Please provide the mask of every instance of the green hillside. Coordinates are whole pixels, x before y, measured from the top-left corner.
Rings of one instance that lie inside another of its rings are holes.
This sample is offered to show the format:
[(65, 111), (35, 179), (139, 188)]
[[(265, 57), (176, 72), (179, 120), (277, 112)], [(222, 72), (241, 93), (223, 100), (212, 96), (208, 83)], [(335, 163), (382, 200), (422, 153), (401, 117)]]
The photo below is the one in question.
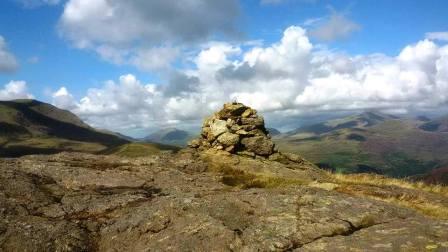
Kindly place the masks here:
[(434, 120), (431, 120), (419, 126), (419, 128), (425, 131), (434, 132), (443, 132), (448, 133), (448, 116), (446, 116), (444, 117), (438, 118)]
[(107, 155), (117, 155), (117, 156), (133, 158), (140, 157), (144, 157), (150, 155), (158, 154), (165, 151), (172, 152), (177, 152), (180, 148), (174, 146), (152, 143), (129, 143), (127, 144), (121, 145), (107, 150), (101, 153)]
[(168, 128), (166, 129), (162, 129), (155, 132), (154, 132), (143, 139), (143, 141), (153, 143), (158, 143), (162, 144), (178, 146), (183, 147), (187, 145), (188, 141), (189, 141), (195, 137), (190, 133), (186, 131), (174, 128)]
[(100, 151), (127, 143), (128, 141), (117, 136), (95, 130), (86, 124), (71, 112), (59, 109), (51, 105), (34, 100), (17, 100), (13, 101), (0, 101), (0, 156), (20, 156), (28, 154), (48, 153), (55, 153), (63, 151), (77, 151), (95, 153)]
[(448, 133), (436, 131), (425, 131), (420, 127), (427, 122), (417, 120), (403, 119), (377, 113), (371, 112), (303, 127), (274, 138), (281, 150), (299, 153), (324, 168), (345, 173), (368, 172), (383, 174), (395, 177), (403, 177), (426, 173), (434, 169), (448, 164)]

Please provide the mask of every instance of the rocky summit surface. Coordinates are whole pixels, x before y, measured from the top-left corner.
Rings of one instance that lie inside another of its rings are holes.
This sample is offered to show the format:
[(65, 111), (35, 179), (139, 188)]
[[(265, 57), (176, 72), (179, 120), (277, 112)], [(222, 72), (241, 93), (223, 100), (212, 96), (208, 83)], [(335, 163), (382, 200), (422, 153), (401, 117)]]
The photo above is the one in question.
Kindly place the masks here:
[[(448, 221), (430, 217), (407, 207), (364, 196), (364, 191), (378, 195), (396, 194), (401, 198), (403, 191), (396, 187), (377, 187), (361, 184), (343, 185), (330, 174), (319, 169), (299, 156), (276, 152), (264, 127), (263, 119), (253, 110), (233, 102), (205, 122), (202, 136), (193, 148), (188, 148), (175, 153), (163, 153), (142, 158), (128, 158), (75, 153), (27, 156), (20, 158), (0, 159), (0, 251), (448, 251)], [(442, 206), (448, 206), (448, 198), (426, 192), (414, 197), (428, 198)]]
[(4, 159), (0, 161), (0, 251), (425, 251), (430, 248), (434, 251), (448, 251), (448, 221), (436, 220), (409, 209), (378, 201), (327, 190), (333, 185), (325, 173), (306, 164), (293, 162), (287, 163), (249, 158), (212, 151), (185, 150), (175, 154), (162, 154), (145, 158), (129, 159), (114, 157), (72, 153), (23, 157), (18, 159)]

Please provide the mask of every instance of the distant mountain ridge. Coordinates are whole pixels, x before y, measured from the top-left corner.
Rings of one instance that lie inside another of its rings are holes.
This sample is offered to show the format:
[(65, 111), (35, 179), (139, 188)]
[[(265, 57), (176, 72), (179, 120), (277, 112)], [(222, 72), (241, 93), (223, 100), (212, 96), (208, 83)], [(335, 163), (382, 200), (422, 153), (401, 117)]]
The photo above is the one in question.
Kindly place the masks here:
[(268, 133), (269, 131), (270, 136), (276, 136), (281, 134), (282, 133), (278, 130), (274, 128), (267, 128)]
[(116, 135), (99, 131), (92, 128), (71, 112), (63, 110), (49, 104), (34, 100), (15, 100), (13, 101), (0, 101), (0, 155), (7, 156), (17, 156), (22, 154), (45, 153), (54, 153), (65, 150), (70, 151), (80, 151), (93, 152), (127, 143), (128, 141)]
[(148, 142), (158, 143), (171, 145), (182, 146), (186, 146), (189, 140), (190, 140), (194, 137), (190, 132), (183, 130), (182, 130), (175, 128), (169, 128), (165, 129), (162, 129), (155, 132), (147, 136), (142, 139), (143, 141)]
[(402, 118), (376, 112), (367, 112), (359, 114), (327, 121), (298, 128), (273, 138), (282, 150), (298, 153), (324, 168), (344, 172), (370, 172), (384, 174), (396, 177), (411, 176), (425, 174), (434, 169), (448, 166), (448, 135), (445, 130), (448, 122), (444, 117), (434, 120), (420, 117), (416, 118)]
[(445, 117), (441, 117), (434, 120), (430, 120), (420, 126), (419, 128), (425, 131), (434, 132), (443, 132), (448, 133), (448, 116), (443, 116)]
[(397, 117), (390, 115), (380, 113), (376, 112), (365, 112), (360, 114), (352, 116), (336, 119), (331, 120), (324, 122), (301, 127), (291, 131), (284, 134), (289, 136), (301, 133), (307, 133), (322, 134), (341, 129), (352, 128), (363, 128), (373, 126), (385, 121), (393, 119), (397, 119)]

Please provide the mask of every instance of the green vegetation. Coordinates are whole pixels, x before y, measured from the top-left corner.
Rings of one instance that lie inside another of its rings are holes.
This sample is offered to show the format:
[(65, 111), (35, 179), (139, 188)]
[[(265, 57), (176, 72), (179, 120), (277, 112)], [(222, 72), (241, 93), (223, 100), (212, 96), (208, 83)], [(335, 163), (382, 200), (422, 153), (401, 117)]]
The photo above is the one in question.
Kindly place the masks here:
[(425, 161), (413, 159), (404, 153), (399, 152), (390, 153), (385, 155), (385, 160), (387, 168), (386, 174), (392, 177), (396, 177), (400, 178), (420, 174), (424, 174), (437, 167), (438, 163), (437, 161)]
[(63, 139), (42, 136), (40, 137), (24, 138), (20, 138), (10, 139), (0, 138), (0, 144), (2, 145), (0, 149), (0, 156), (12, 157), (16, 157), (24, 155), (33, 154), (51, 154), (60, 152), (65, 151), (80, 152), (91, 153), (96, 153), (105, 149), (106, 149), (106, 146), (96, 143), (83, 142)]
[(130, 143), (126, 144), (106, 150), (100, 153), (102, 154), (111, 155), (117, 155), (123, 157), (135, 158), (138, 157), (144, 157), (150, 155), (157, 154), (163, 151), (177, 151), (180, 149), (177, 147), (166, 145), (159, 144), (141, 143)]
[(42, 148), (43, 149), (47, 148), (64, 149), (74, 151), (80, 151), (92, 153), (102, 150), (106, 147), (98, 143), (83, 142), (47, 137), (36, 137), (16, 141), (7, 144), (6, 147), (23, 146), (38, 148)]
[(357, 166), (360, 163), (366, 163), (368, 159), (368, 154), (360, 151), (359, 142), (357, 141), (353, 141), (337, 138), (326, 137), (316, 140), (308, 140), (300, 142), (285, 141), (284, 139), (275, 139), (281, 151), (288, 152), (297, 153), (303, 156), (310, 161), (320, 165), (329, 167), (342, 173), (356, 172)]
[(50, 118), (63, 122), (73, 124), (77, 126), (86, 128), (90, 128), (90, 127), (74, 114), (68, 111), (57, 108), (44, 103), (32, 103), (31, 109), (36, 112), (47, 116)]
[[(340, 173), (373, 172), (395, 177), (403, 177), (426, 173), (437, 167), (444, 167), (448, 165), (448, 134), (444, 132), (427, 132), (418, 127), (425, 122), (408, 119), (399, 119), (385, 115), (373, 113), (366, 113), (359, 115), (330, 121), (301, 128), (282, 135), (274, 140), (282, 151), (296, 153), (317, 164), (321, 167)], [(325, 131), (320, 130), (325, 126)]]
[(144, 138), (144, 141), (146, 141), (150, 143), (159, 143), (169, 145), (177, 146), (181, 147), (185, 147), (189, 141), (196, 137), (186, 131), (177, 129), (175, 128), (166, 128), (168, 129), (163, 129), (153, 133), (150, 135)]
[(11, 108), (0, 103), (0, 121), (12, 124), (16, 124), (16, 120), (15, 119), (17, 115), (17, 111)]
[(14, 157), (31, 154), (46, 154), (55, 153), (63, 151), (70, 151), (94, 153), (129, 142), (115, 135), (101, 132), (94, 129), (83, 123), (80, 119), (70, 112), (56, 108), (52, 105), (33, 100), (17, 100), (15, 101), (0, 101), (0, 156), (9, 157)]

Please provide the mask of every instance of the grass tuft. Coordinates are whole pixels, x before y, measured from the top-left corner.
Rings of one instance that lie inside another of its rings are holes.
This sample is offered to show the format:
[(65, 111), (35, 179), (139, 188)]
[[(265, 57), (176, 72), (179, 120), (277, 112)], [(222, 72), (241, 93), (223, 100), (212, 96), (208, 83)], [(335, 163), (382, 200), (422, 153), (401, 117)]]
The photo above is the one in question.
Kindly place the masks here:
[[(420, 182), (411, 182), (399, 179), (389, 178), (383, 176), (370, 174), (353, 174), (347, 175), (330, 173), (329, 175), (334, 178), (334, 182), (339, 185), (333, 189), (337, 191), (357, 196), (361, 196), (386, 202), (403, 207), (413, 209), (425, 215), (440, 219), (448, 219), (448, 205), (442, 201), (434, 200), (434, 196), (428, 195), (422, 192), (433, 194), (437, 197), (448, 197), (448, 187), (440, 185), (431, 185)], [(375, 188), (384, 188), (384, 191), (376, 191)], [(400, 192), (399, 188), (406, 189)], [(359, 185), (365, 185), (366, 187), (359, 187)], [(394, 187), (398, 189), (394, 191)]]
[(283, 178), (271, 176), (265, 174), (257, 173), (251, 173), (241, 170), (233, 168), (227, 164), (221, 164), (213, 163), (210, 171), (217, 172), (224, 174), (221, 180), (224, 184), (231, 186), (239, 187), (243, 189), (258, 188), (276, 188), (289, 186), (294, 185), (302, 185), (305, 183), (301, 180)]
[(440, 195), (448, 198), (448, 187), (441, 185), (437, 184), (433, 185), (422, 182), (412, 182), (402, 179), (398, 179), (386, 177), (381, 175), (371, 174), (345, 174), (329, 173), (336, 181), (341, 182), (347, 184), (358, 184), (377, 186), (394, 186), (407, 189), (419, 190)]
[(123, 157), (131, 158), (144, 157), (156, 154), (158, 154), (163, 151), (177, 151), (180, 149), (177, 147), (159, 144), (145, 143), (128, 143), (130, 144), (125, 144), (105, 151), (101, 154), (111, 155), (115, 155)]

